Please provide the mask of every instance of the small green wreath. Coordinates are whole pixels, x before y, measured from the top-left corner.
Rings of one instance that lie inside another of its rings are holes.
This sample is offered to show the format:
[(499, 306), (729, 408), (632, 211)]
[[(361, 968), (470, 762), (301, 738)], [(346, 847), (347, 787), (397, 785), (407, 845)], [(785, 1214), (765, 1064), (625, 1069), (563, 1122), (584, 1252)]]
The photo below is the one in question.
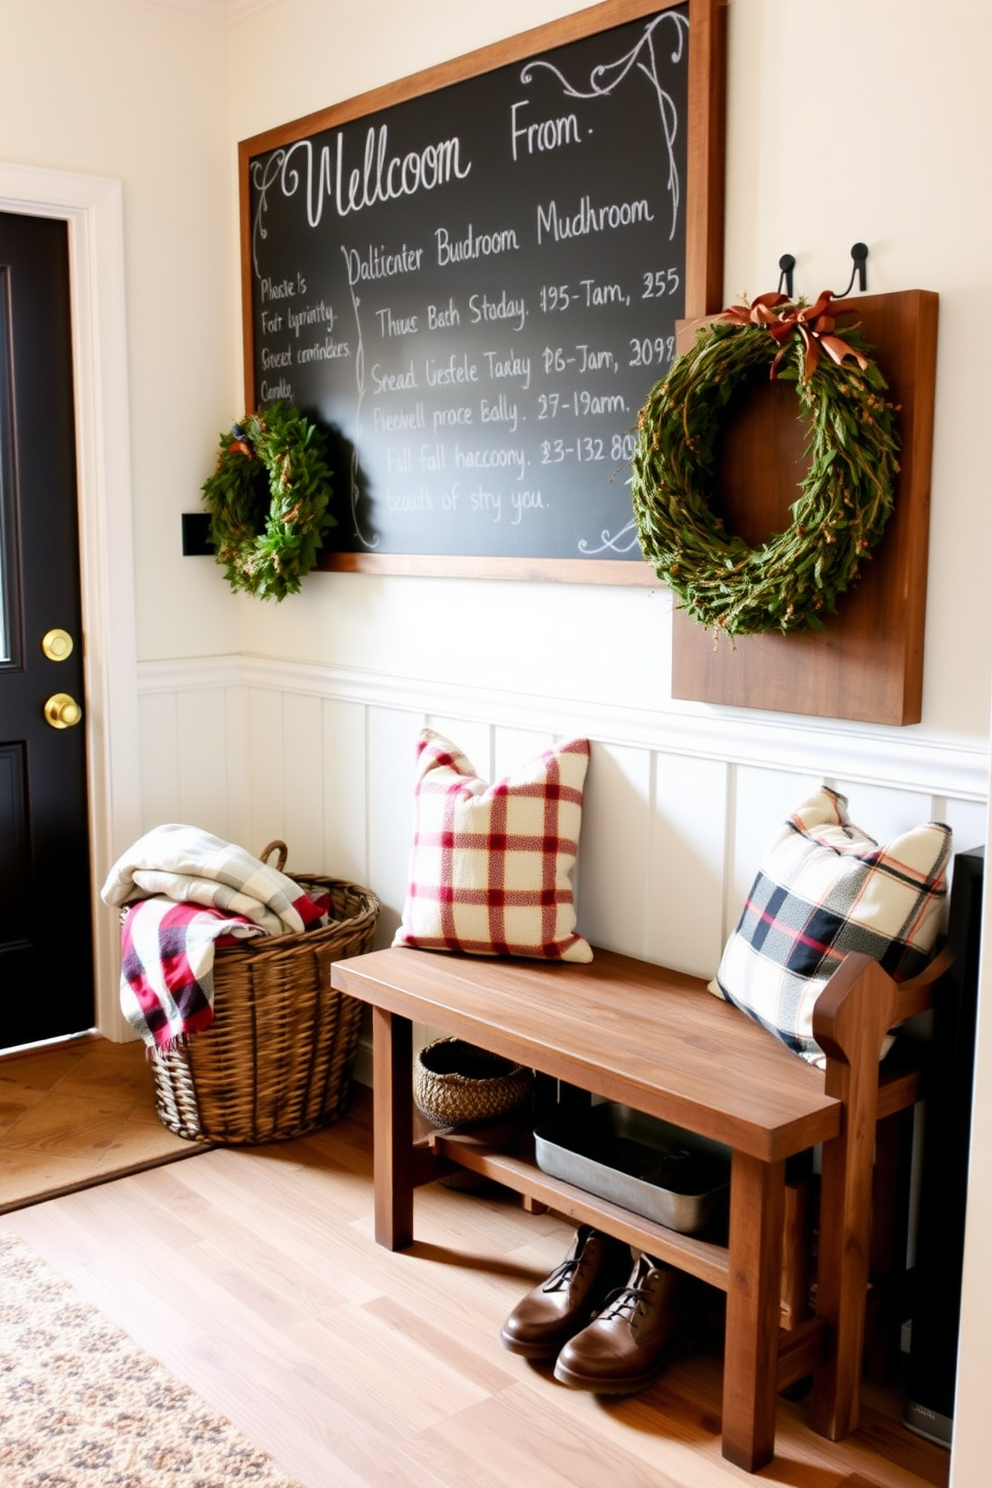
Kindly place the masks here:
[(231, 589), (278, 601), (300, 589), (301, 578), (314, 567), (324, 532), (336, 522), (327, 508), (332, 489), (321, 433), (298, 410), (276, 404), (244, 417), (228, 434), (221, 434), (216, 471), (202, 486), (203, 499), (211, 517), (211, 539)]
[[(837, 597), (856, 582), (861, 565), (881, 536), (892, 507), (899, 446), (894, 407), (883, 396), (886, 386), (855, 327), (835, 335), (828, 291), (812, 306), (789, 303), (784, 295), (766, 294), (747, 306), (734, 306), (698, 332), (694, 347), (675, 361), (666, 379), (655, 386), (640, 414), (631, 485), (640, 548), (692, 618), (705, 627), (735, 635), (825, 627), (821, 615), (835, 612)], [(796, 382), (801, 414), (810, 424), (806, 453), (810, 467), (792, 506), (792, 524), (755, 549), (725, 531), (711, 504), (722, 412), (742, 382), (770, 364), (770, 376)]]

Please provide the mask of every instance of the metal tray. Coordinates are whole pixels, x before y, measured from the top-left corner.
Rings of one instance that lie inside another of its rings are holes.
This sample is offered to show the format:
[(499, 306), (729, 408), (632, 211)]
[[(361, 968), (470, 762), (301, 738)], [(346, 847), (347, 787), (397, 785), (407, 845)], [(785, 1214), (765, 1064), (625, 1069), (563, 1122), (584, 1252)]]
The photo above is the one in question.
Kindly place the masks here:
[(730, 1187), (730, 1148), (619, 1104), (603, 1103), (566, 1119), (557, 1119), (535, 1129), (535, 1157), (541, 1170), (674, 1230), (695, 1234), (721, 1213)]

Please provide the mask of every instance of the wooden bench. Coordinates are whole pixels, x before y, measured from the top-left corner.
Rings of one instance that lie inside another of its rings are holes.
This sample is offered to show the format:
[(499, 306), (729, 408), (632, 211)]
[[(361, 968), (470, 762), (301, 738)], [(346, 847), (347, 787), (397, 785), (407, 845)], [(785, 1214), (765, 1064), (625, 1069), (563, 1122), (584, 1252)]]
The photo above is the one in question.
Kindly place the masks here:
[[(876, 1122), (910, 1107), (919, 1096), (919, 1070), (880, 1071), (879, 1054), (886, 1030), (926, 1007), (943, 960), (914, 981), (897, 986), (867, 957), (850, 955), (830, 982), (816, 1007), (815, 1036), (829, 1058), (825, 1074), (797, 1058), (740, 1011), (710, 995), (703, 980), (600, 949), (589, 966), (469, 957), (390, 948), (333, 964), (332, 986), (371, 1005), (373, 1034), (375, 1235), (378, 1244), (400, 1250), (413, 1242), (413, 1191), (457, 1162), (579, 1222), (589, 1222), (724, 1291), (727, 1299), (722, 1442), (725, 1457), (752, 1472), (773, 1456), (777, 1392), (812, 1372), (811, 1426), (833, 1440), (857, 1426), (870, 1237)], [(415, 1145), (411, 1079), (413, 1022), (471, 1042), (572, 1085), (724, 1143), (732, 1149), (729, 1238), (727, 1246), (672, 1231), (548, 1175), (521, 1156), (501, 1152), (473, 1134), (440, 1133)], [(786, 1161), (822, 1143), (822, 1175), (815, 1315), (783, 1295), (783, 1238), (786, 1210)]]

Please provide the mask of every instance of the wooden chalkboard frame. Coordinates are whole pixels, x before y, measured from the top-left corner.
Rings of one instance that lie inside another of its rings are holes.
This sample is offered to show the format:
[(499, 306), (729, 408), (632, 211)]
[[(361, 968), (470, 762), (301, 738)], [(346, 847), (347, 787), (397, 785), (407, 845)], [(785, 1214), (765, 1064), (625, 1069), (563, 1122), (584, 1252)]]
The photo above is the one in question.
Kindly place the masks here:
[[(252, 273), (250, 165), (253, 158), (400, 103), (626, 23), (687, 3), (690, 29), (688, 95), (685, 263), (685, 317), (694, 318), (716, 313), (723, 305), (723, 274), (727, 0), (608, 0), (596, 5), (269, 130), (239, 143), (239, 170), (245, 407), (256, 407)], [(515, 579), (657, 587), (660, 581), (648, 563), (615, 559), (397, 554), (324, 551), (318, 565), (321, 569), (382, 574)]]

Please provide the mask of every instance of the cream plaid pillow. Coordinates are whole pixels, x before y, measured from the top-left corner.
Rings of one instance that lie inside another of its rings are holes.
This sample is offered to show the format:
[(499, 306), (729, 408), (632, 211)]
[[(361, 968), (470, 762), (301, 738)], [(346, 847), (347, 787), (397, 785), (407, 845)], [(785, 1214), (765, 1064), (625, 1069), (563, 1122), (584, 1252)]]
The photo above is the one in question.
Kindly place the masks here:
[(734, 1003), (810, 1063), (822, 1065), (825, 1057), (812, 1036), (813, 1006), (828, 980), (848, 952), (871, 955), (898, 982), (917, 974), (931, 957), (942, 922), (952, 838), (949, 827), (935, 822), (916, 827), (882, 847), (848, 819), (846, 798), (825, 786), (790, 817), (762, 863), (710, 990)]
[(575, 931), (572, 874), (577, 851), (589, 747), (586, 739), (572, 739), (555, 746), (522, 769), (491, 786), (481, 779), (457, 746), (431, 730), (423, 730), (418, 743), (413, 841), (408, 895), (394, 945), (499, 956), (517, 956), (581, 962), (592, 960), (590, 945)]

